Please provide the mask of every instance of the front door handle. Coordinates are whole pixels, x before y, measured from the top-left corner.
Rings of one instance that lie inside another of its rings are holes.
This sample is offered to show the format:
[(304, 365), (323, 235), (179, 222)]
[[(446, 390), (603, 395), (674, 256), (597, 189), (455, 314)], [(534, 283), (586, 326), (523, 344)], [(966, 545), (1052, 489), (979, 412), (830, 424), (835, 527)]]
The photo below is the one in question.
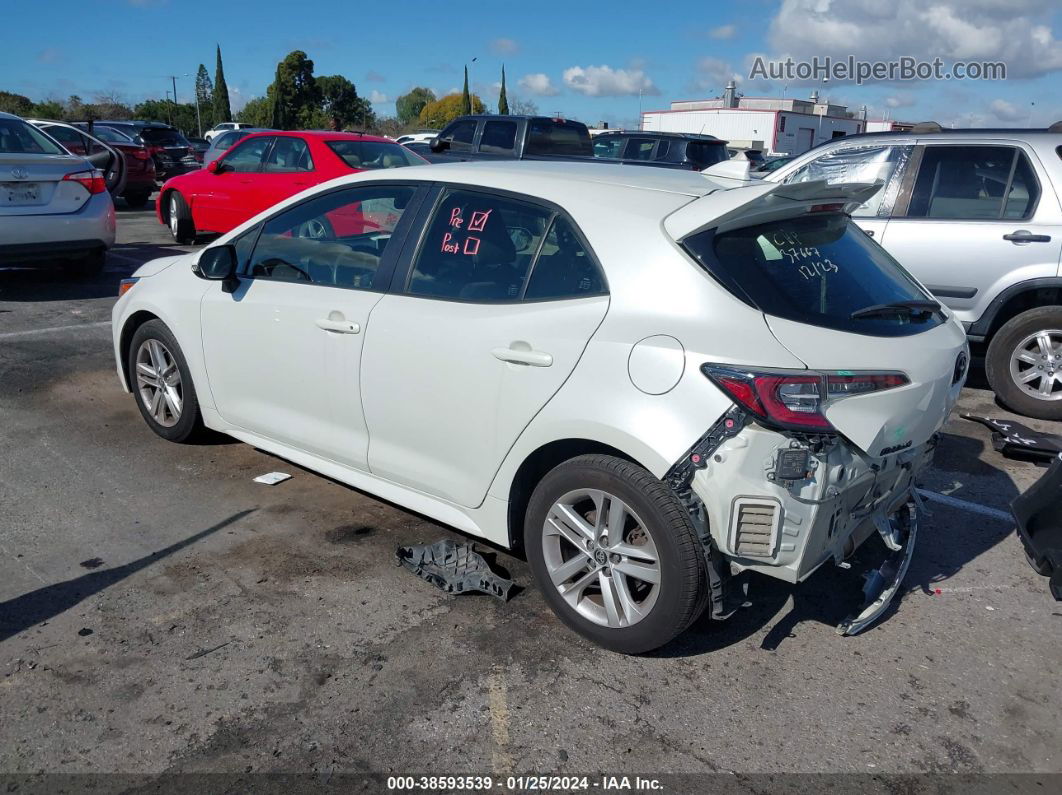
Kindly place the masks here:
[(552, 366), (553, 358), (550, 354), (534, 350), (508, 347), (498, 347), (491, 350), (491, 354), (499, 360), (511, 363), (542, 367)]
[(866, 235), (872, 238), (876, 235), (874, 230), (864, 230)]
[(316, 325), (320, 328), (327, 331), (346, 334), (357, 334), (361, 331), (359, 324), (350, 321), (342, 320), (335, 320), (327, 318), (320, 318), (316, 320)]
[(1016, 243), (1043, 242), (1050, 242), (1052, 238), (1048, 235), (1034, 234), (1026, 230), (1018, 230), (1012, 233), (1003, 235), (1003, 239), (1009, 241)]

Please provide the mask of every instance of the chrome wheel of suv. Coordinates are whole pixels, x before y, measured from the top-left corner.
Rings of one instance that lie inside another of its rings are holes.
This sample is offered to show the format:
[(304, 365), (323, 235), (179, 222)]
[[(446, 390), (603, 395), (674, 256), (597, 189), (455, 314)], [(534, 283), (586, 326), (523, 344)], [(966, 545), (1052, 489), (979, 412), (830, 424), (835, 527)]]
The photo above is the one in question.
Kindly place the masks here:
[(1017, 344), (1010, 358), (1010, 373), (1016, 385), (1025, 393), (1040, 400), (1062, 400), (1062, 329), (1048, 329), (1029, 334)]
[(554, 503), (547, 516), (542, 537), (544, 560), (552, 582), (567, 603), (582, 616), (599, 625), (611, 627), (631, 626), (646, 616), (655, 604), (661, 577), (658, 555), (655, 544), (645, 525), (630, 507), (616, 496), (600, 490), (584, 489), (567, 493)]

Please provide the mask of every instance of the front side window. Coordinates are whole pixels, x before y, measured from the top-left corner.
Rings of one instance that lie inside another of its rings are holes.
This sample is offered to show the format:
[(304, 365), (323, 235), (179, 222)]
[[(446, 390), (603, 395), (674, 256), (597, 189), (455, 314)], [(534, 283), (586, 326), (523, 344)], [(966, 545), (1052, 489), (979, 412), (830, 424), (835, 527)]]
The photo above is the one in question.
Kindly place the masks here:
[(274, 139), (270, 136), (264, 136), (245, 141), (236, 147), (224, 157), (222, 162), (226, 169), (241, 173), (249, 173), (259, 171), (266, 151), (269, 145)]
[(1030, 214), (1039, 196), (1039, 188), (1028, 160), (1018, 148), (1006, 146), (926, 146), (915, 184), (907, 217), (950, 219), (976, 219), (1025, 218)]
[(494, 195), (462, 190), (450, 190), (437, 206), (418, 254), (407, 290), (416, 295), (475, 301), (518, 301), (522, 295), (525, 279), (552, 215), (550, 211), (539, 206)]
[(375, 284), (380, 263), (395, 229), (416, 189), (412, 186), (380, 186), (373, 185), (347, 188), (316, 197), (288, 209), (265, 222), (246, 273), (253, 278), (363, 289), (381, 289), (387, 286)]
[(695, 234), (682, 241), (686, 248), (726, 289), (763, 313), (811, 325), (876, 336), (901, 336), (913, 334), (938, 326), (942, 321), (939, 313), (895, 304), (933, 301), (894, 259), (862, 232), (847, 215), (836, 213), (817, 213), (717, 234), (712, 230)]
[(65, 154), (54, 142), (31, 125), (19, 119), (8, 119), (0, 118), (0, 153), (11, 154), (50, 154), (54, 155)]
[(622, 136), (599, 136), (593, 139), (593, 151), (595, 157), (610, 158), (621, 158), (623, 147), (627, 139)]
[(397, 143), (355, 140), (335, 140), (326, 142), (328, 147), (351, 169), (367, 170), (402, 167), (412, 165), (424, 165), (425, 161)]
[(477, 123), (473, 120), (462, 120), (454, 123), (440, 134), (440, 139), (448, 140), (450, 144), (449, 149), (452, 151), (471, 151)]
[(484, 152), (504, 153), (513, 151), (515, 147), (516, 134), (517, 126), (515, 122), (507, 121), (489, 121), (484, 124), (484, 129), (481, 137), (480, 150)]
[(876, 217), (887, 216), (891, 213), (903, 174), (912, 152), (912, 146), (877, 145), (837, 149), (826, 153), (796, 170), (784, 179), (785, 184), (824, 180), (829, 183), (864, 183), (883, 182), (883, 187), (851, 214), (856, 217)]
[(312, 171), (314, 167), (306, 141), (299, 138), (284, 136), (278, 136), (265, 161), (264, 172), (269, 173), (288, 173)]

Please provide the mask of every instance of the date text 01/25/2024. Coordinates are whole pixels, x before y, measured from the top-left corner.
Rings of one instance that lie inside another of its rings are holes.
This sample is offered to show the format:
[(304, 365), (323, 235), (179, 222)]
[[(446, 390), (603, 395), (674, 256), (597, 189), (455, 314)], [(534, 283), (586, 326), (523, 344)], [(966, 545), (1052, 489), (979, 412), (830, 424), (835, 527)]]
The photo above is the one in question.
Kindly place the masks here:
[(470, 776), (392, 776), (387, 779), (388, 791), (425, 791), (429, 792), (474, 791), (532, 792), (614, 791), (638, 791), (647, 792), (663, 790), (663, 785), (658, 779), (635, 776), (603, 776), (598, 779), (592, 779), (587, 776), (558, 776), (536, 775), (498, 777)]

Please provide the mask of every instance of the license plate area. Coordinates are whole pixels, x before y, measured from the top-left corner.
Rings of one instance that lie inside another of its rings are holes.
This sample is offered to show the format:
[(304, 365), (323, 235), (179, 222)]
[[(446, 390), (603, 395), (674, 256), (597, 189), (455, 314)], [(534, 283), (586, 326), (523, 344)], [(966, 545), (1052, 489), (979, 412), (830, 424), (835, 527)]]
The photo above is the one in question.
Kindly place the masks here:
[(1, 182), (0, 187), (0, 203), (9, 206), (21, 206), (39, 204), (41, 200), (41, 183), (21, 182)]

